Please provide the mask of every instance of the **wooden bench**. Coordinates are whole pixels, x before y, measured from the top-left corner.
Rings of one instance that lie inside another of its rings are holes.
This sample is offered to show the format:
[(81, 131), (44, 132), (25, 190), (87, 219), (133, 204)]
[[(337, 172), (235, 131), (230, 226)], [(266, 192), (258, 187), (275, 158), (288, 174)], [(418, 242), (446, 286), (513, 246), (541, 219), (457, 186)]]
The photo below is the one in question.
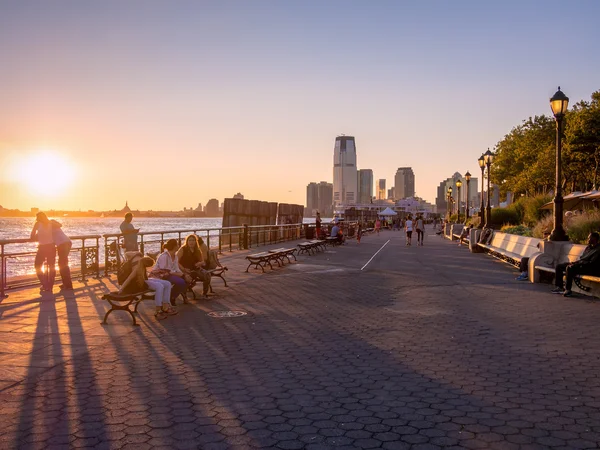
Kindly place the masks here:
[(265, 271), (264, 269), (267, 264), (272, 269), (273, 269), (271, 261), (276, 259), (275, 254), (267, 252), (258, 253), (246, 256), (246, 259), (250, 262), (245, 272), (248, 272), (250, 267), (252, 266), (256, 269), (261, 268), (264, 273)]
[(305, 254), (313, 255), (318, 249), (322, 244), (323, 241), (308, 241), (297, 244), (297, 246), (299, 250), (298, 254), (300, 254), (307, 253)]
[[(154, 291), (147, 290), (138, 293), (130, 294), (119, 294), (116, 292), (105, 294), (101, 299), (107, 300), (111, 306), (111, 307), (106, 313), (102, 322), (103, 325), (106, 325), (108, 316), (115, 310), (122, 310), (126, 311), (132, 316), (133, 326), (138, 326), (134, 313), (137, 313), (139, 303), (146, 299), (153, 298)], [(134, 307), (133, 312), (129, 307), (133, 305)]]
[(326, 249), (326, 241), (324, 240), (312, 240), (310, 241), (309, 241), (313, 246), (314, 249), (318, 251), (325, 251)]
[(522, 258), (531, 256), (539, 252), (538, 245), (541, 239), (508, 234), (495, 231), (489, 244), (479, 242), (477, 245), (488, 253), (497, 258), (514, 266), (519, 267)]
[[(576, 244), (563, 242), (559, 243), (555, 243), (544, 241), (540, 246), (541, 251), (532, 256), (529, 262), (529, 272), (533, 275), (529, 278), (535, 282), (547, 281), (552, 282), (554, 278), (556, 265), (560, 263), (574, 262), (580, 259), (586, 247), (585, 245)], [(593, 295), (600, 296), (600, 276), (588, 275), (579, 275), (574, 278), (574, 284), (582, 291), (586, 293), (592, 291)], [(585, 280), (590, 286), (582, 284)]]
[(295, 248), (278, 248), (280, 249), (269, 250), (269, 253), (273, 253), (277, 260), (281, 262), (281, 265), (284, 265), (284, 260), (287, 259), (288, 263), (292, 262), (290, 258), (290, 256), (294, 258), (295, 261), (297, 261), (296, 256), (293, 254), (298, 250)]

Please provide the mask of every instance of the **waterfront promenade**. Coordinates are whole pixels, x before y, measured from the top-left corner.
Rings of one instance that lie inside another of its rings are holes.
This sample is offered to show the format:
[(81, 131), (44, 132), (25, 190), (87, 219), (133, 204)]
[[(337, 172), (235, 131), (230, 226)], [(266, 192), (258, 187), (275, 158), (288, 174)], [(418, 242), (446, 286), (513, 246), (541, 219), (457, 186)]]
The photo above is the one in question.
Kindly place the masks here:
[[(298, 256), (298, 262), (272, 271), (245, 273), (244, 251), (224, 255), (222, 262), (229, 267), (227, 289), (218, 278), (213, 281), (217, 296), (180, 307), (180, 314), (159, 322), (154, 319), (152, 301), (140, 306), (140, 327), (133, 328), (127, 313), (113, 312), (106, 327), (99, 325), (107, 306), (99, 297), (114, 286), (106, 278), (76, 284), (75, 297), (40, 300), (36, 289), (13, 292), (0, 303), (0, 448), (39, 449), (65, 448), (204, 449), (277, 448), (281, 449), (372, 448), (399, 449), (474, 448), (512, 449), (597, 448), (600, 437), (600, 305), (588, 298), (567, 299), (549, 294), (549, 286), (515, 282), (516, 271), (484, 254), (475, 254), (430, 234), (424, 247), (406, 247), (401, 232), (383, 232), (313, 256)], [(213, 318), (206, 313), (227, 310), (247, 312), (243, 317)], [(363, 270), (359, 270), (387, 240), (391, 240)]]

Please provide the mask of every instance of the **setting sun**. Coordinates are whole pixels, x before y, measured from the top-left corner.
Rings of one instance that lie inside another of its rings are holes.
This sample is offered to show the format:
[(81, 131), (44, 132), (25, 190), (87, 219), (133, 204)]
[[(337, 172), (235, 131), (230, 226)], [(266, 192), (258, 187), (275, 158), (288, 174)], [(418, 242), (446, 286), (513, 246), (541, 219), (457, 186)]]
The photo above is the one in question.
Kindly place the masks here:
[(33, 194), (44, 196), (55, 196), (63, 193), (67, 188), (71, 186), (75, 177), (75, 170), (72, 163), (64, 156), (58, 152), (50, 151), (44, 151), (31, 154), (23, 159), (16, 162), (16, 166), (15, 177), (19, 183)]

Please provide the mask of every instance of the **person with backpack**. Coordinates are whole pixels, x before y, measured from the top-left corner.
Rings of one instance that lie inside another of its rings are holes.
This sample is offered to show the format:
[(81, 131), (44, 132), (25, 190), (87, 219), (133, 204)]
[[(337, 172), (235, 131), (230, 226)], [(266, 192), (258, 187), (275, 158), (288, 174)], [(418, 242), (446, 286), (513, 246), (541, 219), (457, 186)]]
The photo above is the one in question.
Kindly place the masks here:
[(134, 294), (143, 292), (149, 289), (155, 291), (155, 317), (159, 320), (165, 319), (170, 315), (174, 315), (179, 312), (170, 303), (172, 286), (169, 281), (157, 278), (148, 278), (147, 273), (147, 268), (153, 266), (155, 262), (152, 258), (143, 256), (140, 252), (126, 252), (126, 262), (119, 269), (117, 276), (118, 281), (121, 286), (118, 294)]

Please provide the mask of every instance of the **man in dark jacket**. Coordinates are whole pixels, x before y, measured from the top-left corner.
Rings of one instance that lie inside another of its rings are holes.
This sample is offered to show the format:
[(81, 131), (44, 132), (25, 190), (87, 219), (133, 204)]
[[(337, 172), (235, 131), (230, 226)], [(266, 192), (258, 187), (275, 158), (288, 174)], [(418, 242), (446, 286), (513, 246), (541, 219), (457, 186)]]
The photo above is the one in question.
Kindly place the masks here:
[[(562, 263), (557, 265), (555, 271), (555, 280), (556, 288), (552, 291), (553, 293), (562, 294), (566, 297), (572, 296), (571, 288), (574, 277), (578, 275), (600, 275), (600, 235), (596, 232), (591, 232), (588, 238), (588, 245), (584, 251), (580, 259), (571, 263)], [(566, 272), (566, 285), (563, 285), (563, 276)]]

